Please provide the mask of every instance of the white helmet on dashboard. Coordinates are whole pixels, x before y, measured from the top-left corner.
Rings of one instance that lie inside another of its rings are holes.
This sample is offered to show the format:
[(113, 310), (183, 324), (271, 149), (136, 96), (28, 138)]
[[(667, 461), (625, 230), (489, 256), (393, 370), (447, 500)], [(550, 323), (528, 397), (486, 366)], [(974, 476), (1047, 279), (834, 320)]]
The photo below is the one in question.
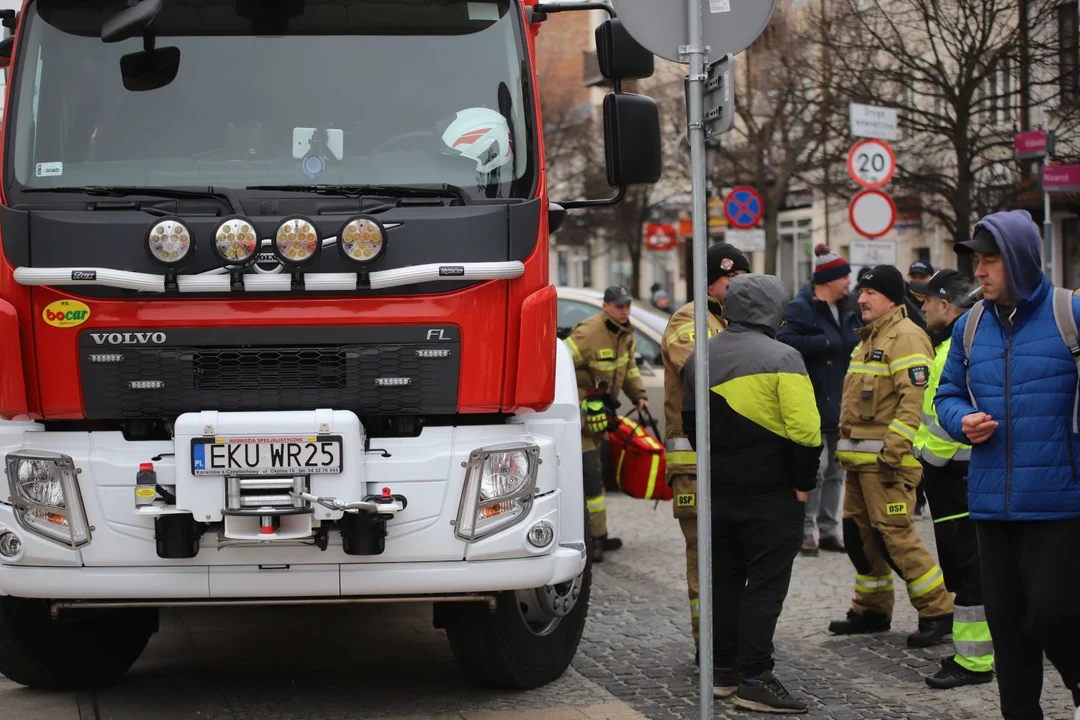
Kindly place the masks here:
[(443, 142), (449, 147), (466, 157), (474, 159), (477, 163), (477, 172), (488, 173), (510, 162), (513, 157), (513, 150), (508, 123), (502, 115), (496, 111), (486, 108), (468, 108), (457, 113), (449, 122), (442, 136)]

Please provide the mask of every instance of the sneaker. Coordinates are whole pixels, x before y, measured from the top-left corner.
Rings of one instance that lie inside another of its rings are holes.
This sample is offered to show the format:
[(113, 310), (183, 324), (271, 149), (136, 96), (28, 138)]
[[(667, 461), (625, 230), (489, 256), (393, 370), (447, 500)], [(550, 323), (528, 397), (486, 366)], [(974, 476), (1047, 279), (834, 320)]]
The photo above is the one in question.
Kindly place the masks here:
[(756, 678), (743, 679), (740, 683), (733, 704), (742, 709), (767, 713), (784, 714), (799, 714), (806, 713), (808, 707), (806, 703), (792, 697), (771, 671), (767, 671)]
[(806, 556), (817, 556), (819, 552), (818, 544), (812, 534), (806, 534), (800, 549), (800, 554)]
[(718, 668), (714, 670), (713, 692), (714, 697), (723, 699), (735, 694), (739, 690), (740, 676), (736, 668), (729, 667), (727, 668)]
[(846, 554), (846, 548), (840, 538), (836, 536), (827, 536), (820, 539), (820, 550), (828, 552), (842, 553)]
[(952, 633), (953, 615), (950, 614), (933, 618), (919, 619), (918, 630), (907, 637), (907, 647), (928, 647), (945, 641)]
[(935, 675), (925, 678), (925, 682), (932, 688), (939, 689), (949, 689), (969, 685), (982, 684), (991, 682), (993, 678), (993, 671), (978, 672), (972, 671), (959, 665), (952, 656), (941, 659), (941, 668)]
[(869, 612), (860, 614), (849, 609), (846, 620), (832, 621), (829, 626), (829, 632), (838, 635), (844, 635), (865, 634), (890, 631), (891, 619), (883, 614)]

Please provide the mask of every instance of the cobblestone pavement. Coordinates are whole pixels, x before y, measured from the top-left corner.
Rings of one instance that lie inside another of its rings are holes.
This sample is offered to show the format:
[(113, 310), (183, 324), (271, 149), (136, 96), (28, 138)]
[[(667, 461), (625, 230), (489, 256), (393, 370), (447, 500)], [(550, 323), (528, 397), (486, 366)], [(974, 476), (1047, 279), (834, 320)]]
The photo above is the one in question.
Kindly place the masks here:
[[(0, 720), (327, 720), (431, 718), (437, 720), (630, 720), (698, 717), (697, 680), (684, 586), (683, 541), (669, 507), (612, 495), (608, 501), (611, 527), (627, 544), (596, 567), (590, 622), (574, 665), (558, 682), (532, 692), (487, 692), (466, 684), (450, 653), (443, 632), (431, 628), (430, 606), (336, 606), (313, 608), (241, 608), (163, 613), (162, 629), (122, 684), (96, 695), (31, 692), (0, 678)], [(932, 691), (921, 681), (948, 649), (908, 650), (903, 639), (916, 625), (915, 614), (899, 592), (894, 632), (873, 637), (833, 638), (827, 634), (827, 622), (845, 613), (854, 574), (845, 555), (798, 558), (791, 591), (777, 630), (778, 674), (792, 692), (811, 701), (810, 718), (845, 720), (949, 720), (998, 718), (996, 684), (950, 691)], [(1054, 670), (1047, 668), (1044, 704), (1047, 720), (1071, 720), (1068, 699)], [(751, 718), (724, 701), (717, 700), (717, 718)], [(922, 520), (918, 528), (932, 546), (931, 522)]]
[[(827, 632), (829, 621), (844, 617), (853, 591), (854, 572), (845, 554), (822, 553), (817, 557), (797, 557), (790, 592), (776, 631), (777, 675), (793, 694), (810, 702), (810, 717), (840, 720), (956, 720), (967, 718), (985, 720), (999, 717), (996, 682), (947, 691), (929, 689), (922, 677), (933, 673), (940, 658), (950, 652), (951, 645), (918, 650), (906, 648), (905, 637), (917, 627), (917, 616), (898, 583), (896, 610), (891, 632), (872, 636), (836, 637)], [(594, 593), (586, 639), (574, 665), (577, 670), (652, 719), (698, 718), (697, 669), (693, 664), (693, 648), (685, 590), (684, 541), (669, 506), (614, 495), (607, 500), (611, 533), (624, 539), (625, 548), (607, 555), (595, 572)], [(1073, 707), (1056, 671), (1047, 663), (1044, 678), (1043, 707), (1047, 720), (1072, 720)], [(724, 700), (716, 700), (717, 718), (749, 718), (761, 715), (741, 712)], [(928, 516), (916, 523), (921, 536), (936, 556), (932, 525)], [(660, 557), (677, 558), (673, 563), (657, 564)]]

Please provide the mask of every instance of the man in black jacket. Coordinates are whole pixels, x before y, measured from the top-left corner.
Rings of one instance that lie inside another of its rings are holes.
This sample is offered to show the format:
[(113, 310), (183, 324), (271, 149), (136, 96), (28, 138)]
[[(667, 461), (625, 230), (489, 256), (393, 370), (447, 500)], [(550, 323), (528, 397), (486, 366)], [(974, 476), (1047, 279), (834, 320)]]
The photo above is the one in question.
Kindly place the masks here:
[[(806, 495), (814, 486), (822, 445), (819, 419), (813, 388), (800, 353), (774, 338), (784, 316), (785, 288), (776, 276), (747, 274), (731, 279), (723, 312), (730, 326), (708, 340), (712, 509), (714, 654), (714, 694), (720, 698), (735, 694), (735, 706), (765, 712), (806, 713), (807, 704), (792, 697), (773, 673), (773, 635), (788, 591), (793, 563), (800, 546)], [(696, 427), (694, 353), (684, 368), (683, 427)], [(688, 436), (697, 451), (695, 433)]]
[[(820, 550), (844, 553), (846, 549), (842, 541), (839, 514), (844, 485), (844, 475), (835, 458), (839, 432), (839, 411), (844, 380), (851, 355), (859, 340), (856, 330), (861, 324), (859, 316), (852, 312), (846, 300), (850, 277), (850, 266), (844, 258), (830, 251), (828, 245), (820, 244), (815, 248), (816, 261), (812, 284), (805, 286), (787, 306), (786, 321), (776, 338), (798, 350), (804, 359), (814, 389), (824, 446), (817, 476), (817, 485), (807, 498), (802, 555), (817, 555)], [(815, 529), (820, 533), (820, 543), (815, 537)]]

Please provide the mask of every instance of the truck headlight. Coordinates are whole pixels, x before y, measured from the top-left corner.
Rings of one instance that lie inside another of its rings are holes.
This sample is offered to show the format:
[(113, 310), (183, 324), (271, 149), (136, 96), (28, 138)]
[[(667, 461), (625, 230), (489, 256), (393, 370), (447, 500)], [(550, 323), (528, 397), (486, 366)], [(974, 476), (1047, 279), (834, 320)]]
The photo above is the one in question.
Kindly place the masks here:
[(475, 541), (506, 529), (524, 520), (532, 506), (539, 460), (539, 446), (520, 442), (480, 448), (472, 451), (467, 466), (464, 487), (456, 523), (456, 536), (467, 541)]
[(72, 459), (68, 456), (53, 452), (28, 450), (9, 453), (6, 459), (6, 471), (16, 518), (20, 525), (30, 532), (73, 549), (87, 544), (91, 539), (77, 479), (77, 472)]

